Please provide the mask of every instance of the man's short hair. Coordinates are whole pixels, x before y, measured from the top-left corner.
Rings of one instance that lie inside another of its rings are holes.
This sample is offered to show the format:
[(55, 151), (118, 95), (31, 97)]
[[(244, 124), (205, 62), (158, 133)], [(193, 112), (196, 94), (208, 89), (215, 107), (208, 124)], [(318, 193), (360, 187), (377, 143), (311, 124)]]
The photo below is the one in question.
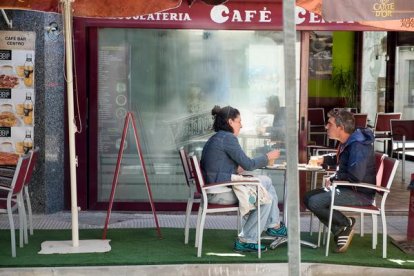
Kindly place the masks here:
[(336, 126), (341, 126), (343, 127), (345, 132), (349, 134), (353, 133), (355, 129), (355, 121), (354, 117), (352, 113), (344, 109), (339, 109), (335, 110), (332, 110), (328, 112), (328, 117), (334, 117)]

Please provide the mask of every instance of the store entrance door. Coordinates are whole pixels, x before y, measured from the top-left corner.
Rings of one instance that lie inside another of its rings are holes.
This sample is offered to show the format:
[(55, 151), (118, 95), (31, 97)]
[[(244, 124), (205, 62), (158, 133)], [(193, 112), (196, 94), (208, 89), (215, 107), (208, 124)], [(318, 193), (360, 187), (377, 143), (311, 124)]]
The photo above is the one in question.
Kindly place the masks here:
[(414, 119), (414, 47), (410, 46), (402, 46), (397, 48), (397, 70), (395, 78), (395, 85), (394, 108), (394, 112), (402, 112), (402, 119)]

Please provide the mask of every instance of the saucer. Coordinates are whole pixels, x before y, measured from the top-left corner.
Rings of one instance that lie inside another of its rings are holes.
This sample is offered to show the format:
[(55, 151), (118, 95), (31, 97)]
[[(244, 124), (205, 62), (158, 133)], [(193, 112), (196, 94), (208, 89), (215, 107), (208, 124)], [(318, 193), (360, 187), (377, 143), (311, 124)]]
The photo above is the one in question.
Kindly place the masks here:
[(311, 170), (318, 170), (322, 169), (322, 166), (317, 166), (305, 165), (305, 168)]

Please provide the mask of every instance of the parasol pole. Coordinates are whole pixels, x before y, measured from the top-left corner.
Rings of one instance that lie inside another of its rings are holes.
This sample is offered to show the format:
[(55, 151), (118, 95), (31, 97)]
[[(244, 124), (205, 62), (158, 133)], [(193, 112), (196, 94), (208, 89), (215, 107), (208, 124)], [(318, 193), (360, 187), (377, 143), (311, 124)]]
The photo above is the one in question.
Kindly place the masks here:
[(73, 70), (72, 27), (72, 4), (75, 0), (60, 0), (60, 3), (63, 4), (63, 18), (65, 38), (66, 75), (67, 93), (68, 128), (69, 144), (69, 156), (70, 176), (71, 198), (72, 232), (72, 241), (49, 241), (42, 242), (40, 254), (55, 254), (84, 253), (103, 253), (111, 250), (109, 243), (110, 240), (82, 240), (80, 245), (79, 238), (78, 211), (77, 194), (77, 188), (76, 173), (77, 161), (75, 145), (75, 139), (76, 127), (74, 115), (74, 101)]
[(64, 19), (65, 46), (66, 62), (66, 74), (67, 92), (68, 124), (69, 146), (70, 181), (71, 195), (72, 232), (72, 244), (74, 248), (79, 246), (78, 210), (77, 201), (77, 186), (76, 173), (77, 161), (75, 143), (75, 138), (76, 128), (74, 116), (74, 102), (73, 95), (74, 91), (73, 86), (73, 68), (72, 35), (72, 22), (71, 5), (75, 0), (61, 0), (61, 3), (63, 3)]
[(286, 177), (287, 183), (286, 187), (287, 191), (285, 200), (287, 201), (287, 210), (283, 211), (287, 213), (288, 221), (288, 267), (290, 276), (300, 275), (301, 260), (300, 241), (300, 228), (299, 207), (300, 203), (299, 196), (299, 182), (297, 166), (298, 162), (298, 134), (296, 76), (296, 57), (295, 53), (296, 39), (295, 10), (295, 0), (283, 0), (283, 27), (284, 49), (285, 88), (286, 116), (286, 150), (289, 154), (287, 156), (287, 166)]

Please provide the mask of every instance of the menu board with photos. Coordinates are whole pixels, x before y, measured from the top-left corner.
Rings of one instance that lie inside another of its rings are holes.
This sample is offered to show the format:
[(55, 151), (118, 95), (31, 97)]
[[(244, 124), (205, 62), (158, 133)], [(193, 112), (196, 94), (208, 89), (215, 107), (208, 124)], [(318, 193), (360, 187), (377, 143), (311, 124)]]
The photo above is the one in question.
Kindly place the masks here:
[(33, 147), (35, 92), (34, 88), (35, 60), (35, 32), (0, 31), (0, 160), (2, 155), (5, 156), (9, 153), (25, 154)]

